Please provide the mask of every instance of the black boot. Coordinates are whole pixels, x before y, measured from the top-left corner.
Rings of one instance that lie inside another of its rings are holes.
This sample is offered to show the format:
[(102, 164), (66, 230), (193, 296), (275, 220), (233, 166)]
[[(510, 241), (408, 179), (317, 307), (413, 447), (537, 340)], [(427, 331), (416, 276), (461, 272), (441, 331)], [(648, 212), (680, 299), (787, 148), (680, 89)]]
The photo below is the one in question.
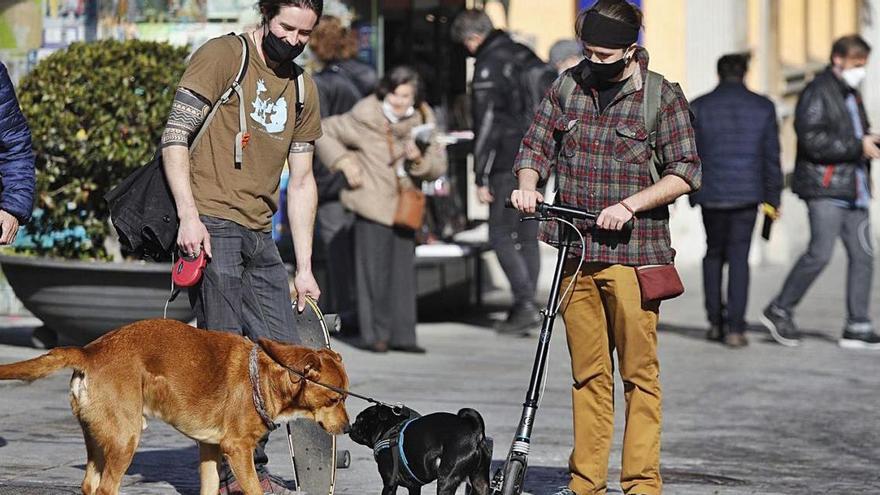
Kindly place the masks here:
[(541, 317), (538, 307), (533, 303), (517, 304), (512, 308), (506, 321), (499, 324), (497, 328), (497, 332), (502, 335), (521, 336), (528, 336), (532, 330), (540, 329)]

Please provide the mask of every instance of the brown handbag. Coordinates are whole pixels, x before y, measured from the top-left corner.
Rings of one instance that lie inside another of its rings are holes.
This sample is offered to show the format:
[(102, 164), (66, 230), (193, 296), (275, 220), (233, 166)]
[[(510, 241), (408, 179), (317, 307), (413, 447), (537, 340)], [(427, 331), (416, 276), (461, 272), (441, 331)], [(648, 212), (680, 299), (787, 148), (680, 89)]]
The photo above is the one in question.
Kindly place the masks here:
[(398, 205), (394, 217), (393, 222), (394, 226), (408, 229), (416, 231), (422, 228), (424, 219), (424, 215), (426, 204), (426, 197), (423, 192), (411, 186), (404, 186), (399, 183)]
[[(403, 228), (415, 231), (420, 230), (423, 224), (426, 205), (426, 196), (422, 191), (410, 184), (404, 184), (403, 177), (398, 177), (398, 202), (393, 221), (395, 227)], [(395, 157), (392, 132), (389, 125), (386, 129), (386, 135), (389, 151), (392, 157), (391, 167), (394, 167), (394, 165), (402, 156)]]
[(643, 302), (668, 300), (677, 297), (684, 293), (684, 287), (679, 275), (674, 265), (670, 263), (662, 265), (652, 265), (640, 266), (635, 268), (637, 279), (640, 287), (641, 297)]

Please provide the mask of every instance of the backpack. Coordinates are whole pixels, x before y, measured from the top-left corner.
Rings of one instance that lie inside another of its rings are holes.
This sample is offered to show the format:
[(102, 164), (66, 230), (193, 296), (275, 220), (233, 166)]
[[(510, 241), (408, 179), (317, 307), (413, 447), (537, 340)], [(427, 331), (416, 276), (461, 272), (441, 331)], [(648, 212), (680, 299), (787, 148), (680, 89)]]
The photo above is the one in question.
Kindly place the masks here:
[[(660, 179), (659, 170), (662, 165), (656, 146), (657, 126), (661, 106), (663, 75), (649, 70), (643, 90), (644, 94), (642, 108), (643, 121), (648, 134), (648, 142), (652, 152), (652, 158), (649, 165), (652, 180), (655, 184)], [(562, 75), (559, 92), (559, 100), (562, 112), (564, 112), (569, 100), (572, 95), (577, 84), (570, 70)]]
[[(164, 171), (161, 149), (158, 149), (150, 161), (136, 170), (103, 197), (110, 208), (111, 221), (117, 233), (124, 252), (149, 257), (157, 261), (169, 260), (174, 252), (179, 225), (175, 202)], [(238, 35), (243, 51), (237, 74), (231, 85), (213, 105), (210, 112), (190, 145), (190, 153), (194, 149), (220, 106), (228, 101), (235, 93), (239, 96), (239, 121), (240, 129), (235, 138), (235, 168), (241, 168), (244, 143), (247, 139), (246, 113), (243, 91), (241, 87), (248, 65), (249, 51), (244, 35)], [(298, 70), (295, 82), (297, 125), (304, 107), (304, 83), (302, 70)]]
[(520, 102), (521, 114), (527, 125), (531, 123), (547, 91), (558, 76), (556, 69), (543, 61), (526, 48), (522, 48), (513, 54), (513, 61), (508, 63), (504, 71), (511, 76), (515, 82), (516, 99)]

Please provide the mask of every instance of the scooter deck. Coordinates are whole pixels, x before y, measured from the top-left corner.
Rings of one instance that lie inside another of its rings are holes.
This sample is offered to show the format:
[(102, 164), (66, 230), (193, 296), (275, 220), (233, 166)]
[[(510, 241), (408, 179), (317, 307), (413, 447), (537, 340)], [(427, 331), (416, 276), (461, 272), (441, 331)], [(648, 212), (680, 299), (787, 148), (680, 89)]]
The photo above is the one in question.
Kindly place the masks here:
[[(336, 475), (336, 438), (324, 430), (313, 421), (304, 419), (298, 419), (288, 423), (288, 433), (292, 447), (294, 468), (298, 490), (308, 495), (333, 495)], [(306, 307), (302, 313), (295, 311), (297, 327), (303, 345), (315, 348), (330, 347), (329, 328), (317, 304), (308, 297)]]

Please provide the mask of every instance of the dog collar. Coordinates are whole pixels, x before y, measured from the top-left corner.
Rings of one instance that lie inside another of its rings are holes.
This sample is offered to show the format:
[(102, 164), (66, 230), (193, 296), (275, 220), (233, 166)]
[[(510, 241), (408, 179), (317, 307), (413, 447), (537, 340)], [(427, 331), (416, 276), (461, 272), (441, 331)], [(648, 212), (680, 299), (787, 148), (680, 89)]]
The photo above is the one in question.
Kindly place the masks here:
[(258, 414), (265, 425), (271, 432), (280, 426), (273, 422), (269, 416), (265, 408), (265, 403), (260, 388), (259, 380), (258, 357), (258, 345), (254, 344), (251, 350), (249, 358), (249, 377), (252, 387), (253, 401)]

